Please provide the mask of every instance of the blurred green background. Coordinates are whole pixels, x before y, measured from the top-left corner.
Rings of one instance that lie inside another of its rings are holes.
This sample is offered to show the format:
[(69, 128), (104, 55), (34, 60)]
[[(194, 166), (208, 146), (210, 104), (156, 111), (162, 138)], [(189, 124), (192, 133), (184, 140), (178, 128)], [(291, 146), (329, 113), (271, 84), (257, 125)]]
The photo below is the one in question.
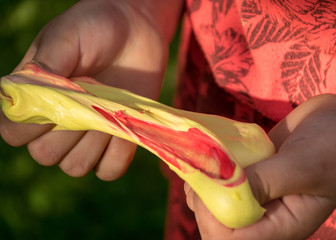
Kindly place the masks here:
[[(114, 182), (104, 182), (100, 180), (92, 173), (82, 178), (71, 178), (64, 174), (57, 166), (51, 167), (44, 167), (39, 165), (31, 159), (25, 147), (15, 148), (9, 146), (0, 139), (0, 240), (21, 239), (117, 239), (162, 239), (164, 228), (167, 194), (167, 181), (161, 174), (158, 159), (145, 150), (139, 148), (134, 160), (125, 176)], [(42, 27), (55, 16), (77, 2), (73, 0), (0, 0), (0, 76), (7, 75), (18, 64), (33, 39)], [(160, 102), (171, 104), (172, 91), (174, 87), (176, 48), (176, 38), (171, 47), (171, 54), (163, 90)]]

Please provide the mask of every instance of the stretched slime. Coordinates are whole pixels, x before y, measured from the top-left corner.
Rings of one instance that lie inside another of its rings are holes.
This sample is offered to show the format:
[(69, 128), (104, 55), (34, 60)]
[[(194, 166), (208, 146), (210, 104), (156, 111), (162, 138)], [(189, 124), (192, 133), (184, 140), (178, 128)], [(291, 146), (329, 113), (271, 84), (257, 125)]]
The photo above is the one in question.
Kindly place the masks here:
[(145, 148), (160, 158), (180, 177), (187, 182), (199, 196), (210, 211), (221, 223), (231, 228), (240, 228), (251, 224), (259, 220), (263, 215), (265, 211), (254, 198), (243, 168), (251, 164), (266, 158), (274, 153), (274, 147), (263, 130), (257, 124), (242, 123), (218, 116), (197, 113), (176, 109), (126, 91), (101, 84), (88, 77), (69, 79), (49, 73), (34, 63), (27, 63), (23, 70), (1, 78), (0, 87), (0, 95), (2, 111), (12, 121), (21, 123), (56, 124), (58, 129), (77, 130), (97, 130), (129, 140)]

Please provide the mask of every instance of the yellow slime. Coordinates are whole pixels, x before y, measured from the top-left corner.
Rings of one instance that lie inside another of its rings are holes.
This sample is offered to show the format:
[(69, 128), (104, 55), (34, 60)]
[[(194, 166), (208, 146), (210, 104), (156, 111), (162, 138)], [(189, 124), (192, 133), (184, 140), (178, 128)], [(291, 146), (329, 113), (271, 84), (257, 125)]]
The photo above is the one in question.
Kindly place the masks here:
[(79, 130), (97, 130), (129, 140), (149, 150), (160, 158), (176, 173), (192, 187), (215, 217), (223, 224), (231, 228), (240, 228), (253, 223), (260, 219), (265, 211), (254, 198), (243, 169), (248, 165), (266, 158), (274, 153), (274, 147), (263, 130), (255, 124), (242, 123), (218, 116), (202, 114), (175, 109), (127, 91), (103, 85), (90, 78), (84, 77), (70, 80), (49, 73), (34, 63), (28, 63), (22, 71), (13, 74), (2, 78), (0, 83), (2, 111), (10, 120), (21, 123), (37, 123), (41, 124), (52, 123), (57, 125), (58, 129)]

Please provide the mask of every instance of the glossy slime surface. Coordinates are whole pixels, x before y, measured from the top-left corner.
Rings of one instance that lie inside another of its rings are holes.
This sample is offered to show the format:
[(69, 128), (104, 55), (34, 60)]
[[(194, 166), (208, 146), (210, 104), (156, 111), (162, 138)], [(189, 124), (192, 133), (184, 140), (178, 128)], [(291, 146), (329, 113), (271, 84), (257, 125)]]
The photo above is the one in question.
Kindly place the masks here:
[(192, 187), (212, 213), (220, 222), (232, 228), (238, 228), (246, 226), (255, 222), (264, 214), (264, 210), (254, 198), (243, 170), (243, 167), (270, 156), (274, 151), (274, 147), (260, 127), (254, 124), (241, 123), (217, 116), (189, 112), (172, 108), (151, 100), (138, 96), (127, 91), (110, 87), (100, 84), (91, 78), (83, 77), (70, 80), (47, 72), (35, 63), (28, 63), (22, 71), (12, 74), (1, 79), (1, 104), (3, 112), (12, 121), (24, 123), (55, 123), (59, 129), (78, 130), (99, 130), (129, 140), (147, 149), (159, 157), (174, 171)]
[(159, 156), (175, 166), (178, 170), (183, 170), (175, 158), (181, 159), (181, 160), (204, 173), (210, 177), (227, 179), (232, 177), (234, 171), (235, 165), (228, 157), (216, 142), (208, 136), (196, 128), (191, 128), (186, 131), (176, 131), (170, 128), (165, 127), (139, 120), (126, 115), (121, 111), (111, 114), (96, 106), (92, 106), (95, 110), (104, 116), (108, 120), (117, 125), (121, 130), (126, 132), (131, 131), (136, 135), (140, 142), (157, 152)]

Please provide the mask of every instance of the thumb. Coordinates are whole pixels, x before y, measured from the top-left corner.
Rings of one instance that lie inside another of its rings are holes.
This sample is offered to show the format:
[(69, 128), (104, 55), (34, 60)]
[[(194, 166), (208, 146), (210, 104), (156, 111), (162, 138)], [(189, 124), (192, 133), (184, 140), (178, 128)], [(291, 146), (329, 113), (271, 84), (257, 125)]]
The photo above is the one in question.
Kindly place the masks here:
[[(259, 203), (263, 204), (275, 199), (288, 195), (295, 194), (311, 194), (318, 183), (317, 179), (319, 178), (320, 171), (317, 170), (316, 159), (319, 159), (319, 148), (318, 144), (312, 145), (308, 138), (305, 138), (305, 135), (310, 132), (304, 127), (299, 127), (292, 132), (286, 131), (280, 131), (282, 127), (277, 126), (273, 129), (273, 136), (271, 138), (274, 143), (277, 138), (276, 147), (278, 152), (270, 157), (264, 160), (248, 166), (245, 170), (248, 179), (253, 193)], [(279, 132), (280, 137), (276, 138), (274, 132)]]
[(14, 72), (21, 70), (26, 63), (32, 61), (38, 62), (40, 65), (48, 71), (61, 76), (66, 77), (70, 76), (75, 69), (78, 62), (80, 53), (79, 50), (79, 37), (76, 30), (76, 26), (69, 19), (68, 13), (57, 17), (46, 25), (40, 32), (35, 39), (27, 51), (24, 57), (18, 66), (14, 70)]
[(336, 153), (333, 140), (336, 132), (336, 128), (334, 122), (335, 108), (335, 95), (326, 95), (328, 94), (315, 97), (302, 104), (294, 110), (283, 120), (270, 131), (269, 135), (277, 150), (276, 154), (265, 160), (252, 165), (246, 168), (246, 173), (255, 196), (262, 204), (270, 200), (278, 198), (286, 195), (295, 194), (329, 195), (331, 192), (326, 190), (326, 183), (333, 181), (334, 175), (330, 170), (334, 169), (334, 157)]
[[(296, 193), (302, 187), (303, 175), (301, 172), (302, 166), (298, 165), (300, 161), (293, 161), (301, 158), (299, 149), (289, 148), (289, 151), (281, 147), (290, 137), (295, 129), (304, 118), (308, 115), (308, 111), (300, 106), (298, 111), (298, 109), (277, 124), (268, 134), (276, 149), (276, 154), (264, 160), (248, 166), (245, 170), (248, 179), (253, 193), (255, 197), (261, 205), (270, 201), (291, 193)], [(303, 154), (305, 150), (300, 153)]]
[(260, 204), (263, 204), (293, 192), (298, 188), (298, 183), (295, 178), (300, 175), (293, 173), (297, 170), (286, 159), (290, 159), (290, 156), (286, 156), (286, 157), (281, 154), (276, 154), (271, 157), (265, 160), (249, 166), (245, 170), (246, 174), (250, 184), (251, 189), (255, 197)]

